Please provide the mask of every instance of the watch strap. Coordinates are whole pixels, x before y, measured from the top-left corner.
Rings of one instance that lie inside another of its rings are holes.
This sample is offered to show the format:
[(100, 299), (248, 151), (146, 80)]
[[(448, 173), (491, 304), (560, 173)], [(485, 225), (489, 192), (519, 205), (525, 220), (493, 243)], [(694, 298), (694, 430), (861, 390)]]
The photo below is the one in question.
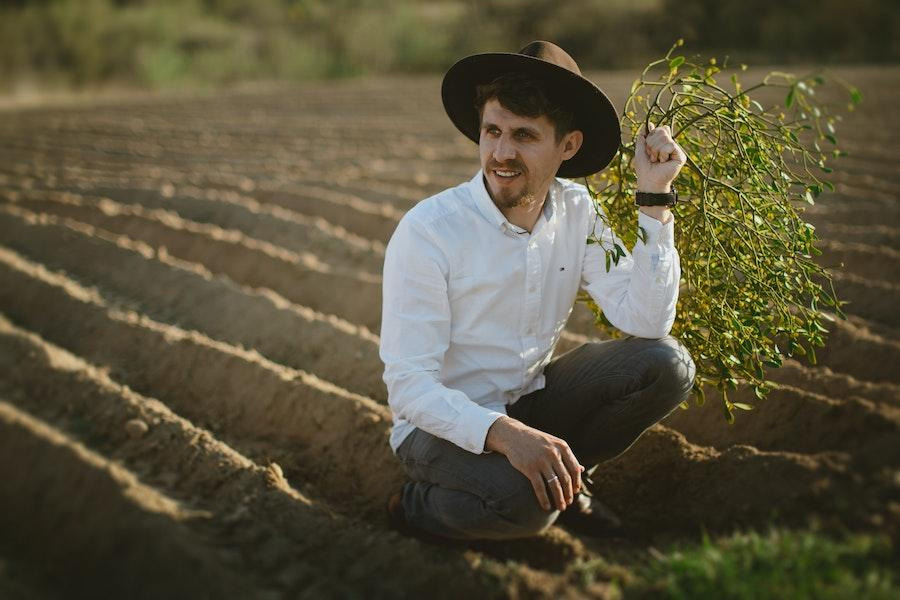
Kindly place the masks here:
[(635, 195), (635, 204), (639, 206), (675, 206), (678, 200), (678, 192), (673, 186), (670, 193), (655, 193), (638, 191)]

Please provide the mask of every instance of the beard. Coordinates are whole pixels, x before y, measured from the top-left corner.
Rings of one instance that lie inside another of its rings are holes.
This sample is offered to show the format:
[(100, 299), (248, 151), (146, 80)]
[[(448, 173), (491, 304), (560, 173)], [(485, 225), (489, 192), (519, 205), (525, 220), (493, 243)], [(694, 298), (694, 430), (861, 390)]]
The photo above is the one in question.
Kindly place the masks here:
[[(519, 207), (529, 207), (535, 204), (537, 199), (533, 190), (527, 181), (521, 190), (510, 189), (504, 186), (498, 190), (494, 190), (489, 183), (486, 186), (493, 201), (501, 209), (505, 209)], [(516, 170), (522, 172), (518, 177), (523, 178), (526, 176), (524, 171), (519, 168), (513, 167), (508, 170)], [(492, 172), (494, 168), (491, 168), (492, 178), (495, 177)]]
[(530, 188), (526, 188), (520, 192), (515, 192), (511, 190), (502, 190), (498, 193), (492, 193), (493, 198), (498, 207), (502, 208), (529, 207), (535, 203), (536, 197)]

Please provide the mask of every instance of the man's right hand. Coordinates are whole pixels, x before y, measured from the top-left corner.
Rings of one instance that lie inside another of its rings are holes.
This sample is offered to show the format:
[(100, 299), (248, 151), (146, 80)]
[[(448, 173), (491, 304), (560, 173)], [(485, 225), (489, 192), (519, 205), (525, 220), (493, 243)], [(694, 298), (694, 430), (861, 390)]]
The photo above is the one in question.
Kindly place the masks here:
[[(582, 486), (581, 473), (586, 469), (580, 465), (565, 440), (528, 426), (517, 420), (507, 416), (503, 416), (494, 421), (488, 431), (484, 446), (486, 450), (497, 451), (506, 455), (512, 466), (521, 472), (530, 480), (539, 503), (546, 510), (551, 510), (551, 503), (546, 491), (548, 486), (554, 497), (554, 502), (558, 510), (562, 511), (573, 502), (574, 494), (580, 491)], [(545, 478), (553, 478), (554, 473), (558, 477), (545, 484)]]

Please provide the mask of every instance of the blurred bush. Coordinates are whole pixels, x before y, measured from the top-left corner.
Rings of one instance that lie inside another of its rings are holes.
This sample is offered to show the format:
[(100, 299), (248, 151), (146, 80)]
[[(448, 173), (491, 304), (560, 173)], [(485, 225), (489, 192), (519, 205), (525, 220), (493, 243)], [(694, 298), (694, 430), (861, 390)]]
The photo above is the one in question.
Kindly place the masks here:
[(758, 0), (752, 3), (717, 0), (569, 0), (563, 4), (539, 0), (8, 0), (0, 5), (0, 86), (8, 89), (29, 81), (39, 85), (81, 86), (111, 82), (142, 86), (213, 85), (248, 79), (297, 79), (350, 76), (368, 73), (441, 72), (463, 55), (481, 51), (513, 51), (532, 39), (551, 39), (567, 49), (584, 68), (637, 67), (666, 49), (679, 36), (697, 50), (741, 54), (741, 60), (777, 61), (806, 60), (894, 61), (900, 58), (900, 19), (895, 2), (888, 0), (859, 0), (851, 4), (840, 0)]

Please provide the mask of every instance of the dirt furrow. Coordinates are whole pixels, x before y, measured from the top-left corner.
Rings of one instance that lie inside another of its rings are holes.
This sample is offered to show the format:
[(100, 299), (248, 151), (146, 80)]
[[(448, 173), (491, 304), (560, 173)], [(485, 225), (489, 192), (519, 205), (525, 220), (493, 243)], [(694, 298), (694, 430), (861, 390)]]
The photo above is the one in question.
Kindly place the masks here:
[[(416, 177), (412, 175), (409, 182), (403, 184), (397, 183), (387, 184), (371, 178), (360, 179), (340, 178), (328, 178), (320, 174), (311, 175), (306, 179), (309, 183), (324, 186), (343, 191), (362, 197), (374, 202), (388, 202), (400, 210), (407, 210), (428, 196), (421, 188), (416, 186)], [(471, 179), (477, 171), (479, 167), (477, 160), (466, 160), (459, 170), (460, 183)], [(424, 183), (420, 177), (419, 181)]]
[(236, 230), (224, 230), (215, 226), (186, 220), (171, 211), (160, 209), (147, 209), (139, 205), (124, 205), (108, 199), (93, 199), (69, 193), (47, 195), (30, 192), (21, 196), (21, 205), (30, 210), (66, 217), (149, 244), (158, 254), (163, 248), (174, 257), (202, 265), (217, 275), (224, 275), (244, 286), (269, 288), (291, 301), (321, 312), (333, 314), (377, 333), (380, 326), (381, 278), (363, 272), (334, 268), (310, 253), (299, 254), (263, 241), (248, 237)]
[(900, 229), (887, 225), (878, 224), (860, 225), (846, 225), (838, 223), (823, 223), (816, 227), (816, 235), (821, 239), (848, 242), (855, 242), (894, 248), (900, 247)]
[[(836, 372), (847, 374), (861, 380), (885, 383), (900, 383), (900, 369), (891, 368), (892, 365), (900, 365), (900, 341), (884, 337), (860, 324), (860, 319), (838, 319), (833, 322), (822, 322), (829, 332), (825, 337), (825, 347), (815, 348), (817, 364), (829, 367)], [(804, 363), (807, 358), (799, 358)]]
[(380, 273), (383, 260), (384, 244), (355, 235), (318, 217), (313, 218), (279, 207), (261, 203), (241, 194), (213, 189), (204, 190), (192, 185), (176, 187), (170, 183), (147, 180), (140, 188), (140, 182), (131, 179), (127, 185), (116, 185), (112, 182), (94, 182), (69, 175), (64, 180), (78, 182), (74, 185), (60, 186), (56, 179), (46, 179), (36, 183), (9, 182), (0, 194), (8, 197), (25, 196), (36, 193), (56, 194), (75, 193), (86, 198), (97, 199), (105, 198), (125, 204), (140, 204), (145, 207), (172, 211), (189, 220), (215, 225), (227, 230), (236, 229), (247, 235), (299, 253), (309, 253), (324, 257), (328, 263), (349, 269)]
[(836, 373), (825, 366), (807, 367), (792, 359), (786, 359), (780, 368), (767, 368), (766, 373), (767, 379), (813, 393), (837, 399), (847, 398), (852, 396), (866, 399), (877, 404), (900, 407), (900, 385), (882, 382), (878, 383), (863, 381), (842, 373)]
[[(292, 213), (303, 215), (309, 219), (321, 218), (334, 225), (363, 238), (378, 240), (385, 243), (395, 228), (403, 212), (387, 203), (375, 202), (354, 194), (324, 187), (295, 183), (289, 184), (268, 182), (268, 178), (260, 178), (259, 184), (247, 177), (242, 177), (236, 182), (219, 182), (218, 191), (220, 195), (228, 195), (228, 191), (241, 196), (248, 195), (257, 203), (269, 207), (280, 207)], [(63, 180), (68, 184), (74, 183), (73, 177), (67, 177)], [(96, 181), (96, 175), (84, 179)], [(202, 191), (208, 191), (211, 187), (205, 186)]]
[[(190, 498), (191, 505), (204, 511), (203, 531), (217, 549), (234, 555), (230, 572), (254, 583), (253, 595), (262, 594), (266, 587), (273, 588), (270, 597), (292, 597), (315, 590), (325, 596), (366, 595), (391, 596), (400, 586), (405, 593), (424, 593), (434, 577), (452, 578), (453, 595), (478, 591), (472, 567), (460, 557), (453, 559), (411, 540), (400, 542), (383, 528), (364, 527), (362, 523), (344, 519), (321, 505), (316, 505), (288, 485), (276, 463), (261, 467), (176, 414), (158, 400), (144, 397), (110, 379), (104, 371), (26, 331), (0, 317), (0, 360), (13, 376), (0, 383), (0, 395), (15, 395), (18, 406), (48, 422), (59, 423), (67, 430), (75, 431), (101, 455), (112, 456), (146, 481), (178, 498)], [(385, 558), (405, 550), (415, 557), (395, 566), (405, 572), (403, 586), (384, 585), (379, 575)], [(348, 570), (342, 562), (350, 552), (365, 568)], [(115, 565), (121, 557), (112, 557)]]
[(0, 520), (7, 535), (15, 540), (20, 556), (25, 555), (52, 573), (58, 580), (86, 586), (80, 594), (77, 588), (66, 586), (67, 592), (83, 597), (131, 597), (135, 598), (182, 597), (241, 597), (251, 592), (247, 582), (221, 563), (222, 550), (213, 548), (209, 541), (191, 531), (189, 521), (206, 519), (205, 515), (187, 508), (140, 482), (132, 473), (83, 446), (62, 432), (20, 410), (6, 400), (0, 399), (0, 475), (4, 483), (0, 492)]
[[(649, 429), (626, 453), (599, 466), (594, 475), (597, 495), (642, 529), (652, 531), (695, 531), (700, 523), (710, 531), (725, 531), (771, 523), (800, 525), (819, 517), (824, 523), (874, 529), (897, 530), (898, 516), (892, 513), (889, 500), (896, 492), (894, 478), (884, 481), (891, 469), (866, 479), (855, 475), (850, 467), (851, 460), (845, 453), (825, 451), (810, 455), (779, 451), (761, 451), (750, 445), (733, 445), (721, 451), (692, 444), (679, 432), (659, 424)], [(878, 487), (872, 487), (877, 477)]]
[[(841, 307), (845, 313), (865, 318), (895, 328), (900, 328), (900, 315), (896, 309), (900, 302), (900, 281), (895, 282), (877, 281), (849, 272), (832, 272), (832, 279), (836, 296), (839, 300), (848, 302)], [(819, 281), (824, 285), (825, 281)]]
[(806, 208), (803, 214), (803, 218), (817, 227), (827, 224), (866, 226), (873, 223), (886, 224), (900, 223), (900, 209), (896, 204), (896, 197), (887, 197), (884, 202), (873, 202), (868, 197), (839, 199), (834, 197), (826, 203), (822, 202), (818, 203), (814, 206)]
[(8, 247), (56, 268), (60, 268), (129, 302), (141, 306), (148, 316), (202, 331), (213, 337), (254, 349), (276, 362), (313, 373), (366, 396), (386, 401), (386, 391), (381, 376), (383, 368), (377, 352), (378, 338), (365, 328), (290, 302), (271, 290), (246, 288), (222, 277), (215, 277), (201, 265), (178, 260), (161, 251), (156, 252), (145, 244), (69, 219), (31, 213), (17, 206), (3, 205), (0, 211), (0, 227), (8, 231), (4, 241)]
[(820, 241), (818, 247), (824, 252), (817, 259), (818, 263), (877, 282), (894, 283), (900, 282), (900, 251), (886, 246), (878, 246), (856, 242), (832, 241)]
[(856, 396), (837, 398), (817, 394), (791, 386), (784, 385), (771, 392), (765, 400), (758, 400), (752, 392), (744, 388), (729, 393), (730, 400), (755, 406), (753, 411), (737, 411), (735, 422), (730, 425), (724, 419), (721, 395), (716, 389), (706, 388), (706, 401), (702, 407), (692, 403), (688, 410), (679, 410), (672, 414), (665, 424), (681, 432), (693, 443), (723, 449), (736, 444), (752, 445), (761, 450), (774, 450), (810, 454), (823, 451), (843, 451), (853, 458), (854, 467), (860, 472), (869, 472), (885, 463), (900, 466), (900, 447), (895, 443), (900, 437), (900, 406), (881, 405)]
[(111, 377), (145, 395), (159, 398), (175, 411), (251, 455), (247, 448), (274, 455), (295, 480), (312, 482), (325, 497), (341, 497), (351, 505), (377, 512), (381, 501), (401, 480), (400, 464), (391, 453), (387, 441), (390, 418), (387, 409), (366, 398), (348, 392), (307, 373), (273, 363), (257, 353), (172, 325), (159, 322), (110, 302), (95, 289), (87, 289), (60, 272), (54, 273), (22, 256), (0, 247), (0, 305), (12, 321), (94, 364), (109, 367)]
[(313, 217), (322, 217), (328, 221), (362, 237), (386, 243), (393, 232), (402, 216), (403, 212), (386, 203), (377, 203), (349, 193), (317, 186), (305, 185), (280, 185), (257, 189), (252, 196), (258, 201), (271, 205), (280, 206), (289, 210)]

